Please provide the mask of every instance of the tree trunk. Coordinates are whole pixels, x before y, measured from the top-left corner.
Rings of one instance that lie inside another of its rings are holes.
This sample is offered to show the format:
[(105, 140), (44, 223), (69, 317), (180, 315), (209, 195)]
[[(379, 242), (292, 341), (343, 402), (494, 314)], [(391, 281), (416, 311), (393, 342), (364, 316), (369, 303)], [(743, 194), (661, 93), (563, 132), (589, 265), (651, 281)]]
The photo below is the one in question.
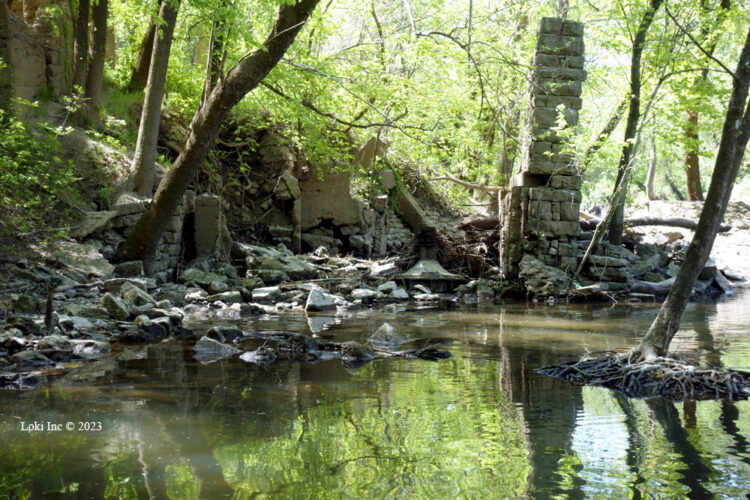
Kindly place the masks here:
[(94, 121), (100, 121), (99, 117), (98, 108), (101, 103), (101, 97), (107, 40), (107, 32), (108, 0), (95, 0), (96, 2), (93, 7), (92, 12), (93, 31), (92, 42), (90, 49), (90, 61), (86, 83), (85, 96), (88, 100), (85, 102), (87, 117)]
[[(700, 176), (700, 169), (698, 152), (699, 148), (698, 112), (693, 108), (689, 108), (687, 112), (687, 121), (685, 125), (686, 153), (685, 160), (687, 199), (690, 201), (703, 201), (703, 195)], [(713, 55), (717, 45), (719, 37), (715, 35), (708, 46), (706, 51), (709, 56)], [(731, 8), (731, 4), (730, 0), (720, 0), (720, 6), (721, 10), (720, 17), (724, 17), (725, 13)], [(711, 33), (705, 22), (701, 22), (701, 34), (703, 39), (706, 40)], [(704, 68), (700, 76), (695, 82), (695, 86), (708, 79), (708, 69)], [(705, 18), (708, 11), (705, 0), (700, 0), (700, 7), (701, 17)]]
[(632, 167), (634, 144), (640, 118), (641, 68), (641, 60), (647, 34), (656, 12), (664, 0), (652, 0), (649, 8), (644, 14), (633, 42), (631, 61), (631, 76), (630, 89), (631, 93), (622, 154), (619, 164), (615, 190), (620, 189), (613, 217), (608, 227), (609, 231), (608, 241), (616, 246), (622, 244), (623, 230), (624, 206), (628, 189), (629, 173)]
[(87, 71), (89, 38), (88, 31), (90, 4), (90, 0), (78, 0), (78, 10), (74, 28), (73, 70), (72, 77), (72, 83), (75, 89), (76, 86), (83, 90), (85, 86)]
[(649, 169), (647, 174), (646, 189), (647, 198), (651, 201), (656, 200), (655, 187), (655, 175), (657, 163), (657, 154), (655, 141), (652, 139), (651, 143), (651, 147), (652, 157), (650, 162)]
[(690, 201), (703, 201), (703, 197), (700, 173), (698, 150), (698, 114), (690, 109), (687, 113), (687, 123), (685, 127), (685, 135), (687, 142), (687, 150), (685, 160), (686, 177), (687, 199)]
[(6, 2), (0, 2), (0, 27), (4, 27), (0, 31), (0, 59), (2, 59), (4, 66), (0, 68), (0, 109), (9, 110), (13, 93), (12, 84), (12, 69), (9, 64), (10, 58), (10, 51), (8, 46), (10, 39), (8, 32), (8, 27), (10, 23), (11, 12)]
[(281, 4), (275, 25), (261, 48), (242, 58), (236, 67), (229, 71), (226, 77), (217, 84), (204, 106), (198, 109), (193, 119), (184, 149), (162, 181), (152, 203), (140, 219), (129, 237), (118, 250), (118, 257), (122, 260), (142, 259), (147, 272), (151, 272), (155, 251), (168, 222), (217, 138), (220, 126), (228, 116), (231, 110), (245, 95), (256, 87), (275, 66), (290, 46), (320, 0), (303, 0), (294, 5)]
[(136, 61), (128, 88), (129, 91), (133, 92), (145, 89), (147, 84), (150, 64), (154, 44), (155, 34), (157, 30), (155, 23), (151, 21), (144, 35)]
[(711, 182), (695, 235), (687, 250), (686, 255), (667, 298), (650, 328), (636, 350), (643, 358), (651, 358), (666, 355), (670, 343), (679, 327), (680, 319), (691, 294), (694, 283), (709, 257), (717, 231), (727, 206), (735, 179), (740, 168), (750, 133), (750, 103), (746, 104), (750, 79), (750, 30), (748, 30), (745, 44), (740, 56), (733, 84), (733, 89), (729, 102)]
[(132, 167), (134, 174), (134, 189), (138, 195), (147, 197), (151, 196), (153, 188), (161, 107), (165, 86), (171, 44), (179, 7), (178, 2), (173, 6), (170, 1), (164, 0), (160, 6), (159, 16), (165, 22), (154, 45), (144, 100), (135, 152)]

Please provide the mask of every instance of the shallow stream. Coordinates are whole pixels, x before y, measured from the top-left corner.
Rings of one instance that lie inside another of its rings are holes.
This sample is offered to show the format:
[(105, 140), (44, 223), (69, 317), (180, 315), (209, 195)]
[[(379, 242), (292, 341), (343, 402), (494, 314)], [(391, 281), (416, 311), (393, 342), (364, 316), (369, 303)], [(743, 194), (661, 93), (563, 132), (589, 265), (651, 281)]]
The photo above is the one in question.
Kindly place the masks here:
[[(283, 361), (263, 368), (234, 358), (206, 365), (195, 362), (188, 345), (177, 341), (123, 350), (104, 360), (79, 365), (38, 391), (0, 391), (0, 498), (430, 498), (567, 498), (688, 497), (745, 498), (750, 492), (750, 402), (669, 403), (662, 400), (631, 400), (606, 389), (575, 386), (535, 374), (536, 367), (575, 358), (586, 352), (633, 346), (656, 314), (657, 305), (545, 305), (524, 303), (463, 308), (359, 311), (342, 318), (319, 318), (311, 325), (303, 314), (242, 320), (244, 330), (319, 330), (321, 338), (362, 341), (385, 321), (422, 343), (434, 342), (454, 353), (452, 358), (435, 362), (399, 359), (372, 362), (356, 369), (337, 360), (311, 364)], [(711, 303), (691, 303), (672, 347), (702, 364), (750, 370), (750, 293), (746, 292)], [(186, 325), (199, 331), (211, 325), (207, 322)]]

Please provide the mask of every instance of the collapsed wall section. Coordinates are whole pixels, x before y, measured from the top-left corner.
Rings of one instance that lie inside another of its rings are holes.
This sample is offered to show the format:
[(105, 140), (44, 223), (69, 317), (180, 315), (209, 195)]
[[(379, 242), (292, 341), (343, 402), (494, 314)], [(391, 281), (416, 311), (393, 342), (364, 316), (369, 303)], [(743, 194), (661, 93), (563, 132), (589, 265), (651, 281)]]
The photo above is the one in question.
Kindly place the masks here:
[(566, 151), (565, 144), (566, 129), (578, 124), (578, 113), (582, 106), (582, 84), (587, 75), (583, 68), (584, 58), (583, 23), (555, 18), (543, 18), (540, 25), (537, 42), (532, 62), (533, 69), (522, 150), (522, 171), (512, 178), (509, 187), (500, 192), (499, 211), (501, 227), (500, 244), (500, 258), (505, 278), (513, 279), (518, 277), (520, 261), (525, 254), (530, 254), (547, 264), (567, 271), (574, 269), (577, 263), (575, 241), (580, 233), (579, 216), (581, 178), (574, 155)]

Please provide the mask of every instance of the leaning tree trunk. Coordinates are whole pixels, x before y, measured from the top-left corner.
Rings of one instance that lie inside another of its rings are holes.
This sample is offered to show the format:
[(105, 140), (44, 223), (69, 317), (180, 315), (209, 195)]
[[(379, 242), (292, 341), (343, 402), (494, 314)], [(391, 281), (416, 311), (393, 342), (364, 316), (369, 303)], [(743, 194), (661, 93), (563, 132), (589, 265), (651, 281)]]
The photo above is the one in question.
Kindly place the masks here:
[(85, 92), (85, 96), (88, 100), (85, 102), (87, 118), (94, 121), (99, 121), (99, 117), (98, 108), (101, 103), (101, 98), (104, 68), (106, 54), (107, 34), (108, 0), (95, 0), (96, 2), (92, 10), (93, 33), (92, 40), (92, 44), (90, 48), (90, 60), (86, 82)]
[(664, 0), (652, 0), (649, 8), (644, 14), (633, 42), (631, 62), (630, 101), (625, 133), (623, 149), (618, 169), (618, 173), (615, 185), (615, 191), (620, 190), (612, 219), (608, 227), (609, 233), (608, 239), (611, 244), (618, 245), (622, 244), (623, 231), (624, 207), (628, 189), (628, 181), (633, 159), (634, 143), (640, 118), (641, 70), (641, 60), (647, 34), (655, 15)]
[(733, 89), (729, 102), (721, 139), (711, 182), (695, 234), (671, 289), (654, 322), (636, 350), (644, 358), (663, 356), (667, 353), (669, 345), (679, 326), (681, 316), (690, 297), (694, 283), (709, 257), (716, 234), (730, 198), (733, 185), (742, 162), (750, 133), (750, 101), (746, 104), (750, 79), (750, 29), (734, 75)]
[(13, 93), (12, 88), (12, 68), (7, 65), (10, 59), (10, 50), (9, 45), (11, 40), (6, 27), (10, 25), (11, 14), (7, 2), (0, 2), (0, 26), (5, 28), (0, 29), (0, 59), (2, 59), (4, 66), (0, 66), (0, 110), (9, 110)]
[(135, 153), (133, 158), (132, 169), (134, 173), (134, 190), (141, 196), (150, 196), (153, 190), (160, 116), (172, 39), (178, 13), (179, 3), (172, 4), (169, 0), (164, 0), (160, 6), (159, 16), (165, 23), (156, 40), (153, 48), (149, 74), (141, 117)]
[(245, 57), (216, 85), (204, 106), (198, 109), (193, 119), (184, 149), (162, 181), (152, 203), (140, 219), (131, 234), (118, 250), (118, 259), (123, 260), (142, 259), (146, 270), (150, 273), (158, 243), (170, 219), (218, 136), (220, 126), (228, 116), (232, 108), (249, 92), (257, 87), (278, 62), (290, 46), (320, 0), (303, 0), (294, 5), (281, 4), (274, 27), (262, 46)]
[(74, 28), (73, 68), (72, 79), (73, 86), (82, 89), (85, 87), (88, 62), (88, 51), (89, 39), (88, 28), (89, 22), (90, 0), (78, 0), (78, 10)]
[(699, 159), (698, 152), (698, 143), (699, 139), (698, 132), (698, 114), (690, 109), (687, 113), (687, 122), (685, 128), (685, 137), (687, 141), (685, 164), (687, 199), (690, 201), (703, 201), (702, 185), (701, 184)]
[(143, 90), (147, 85), (150, 63), (152, 56), (155, 36), (157, 28), (152, 20), (149, 24), (144, 35), (128, 87), (128, 90), (132, 92)]

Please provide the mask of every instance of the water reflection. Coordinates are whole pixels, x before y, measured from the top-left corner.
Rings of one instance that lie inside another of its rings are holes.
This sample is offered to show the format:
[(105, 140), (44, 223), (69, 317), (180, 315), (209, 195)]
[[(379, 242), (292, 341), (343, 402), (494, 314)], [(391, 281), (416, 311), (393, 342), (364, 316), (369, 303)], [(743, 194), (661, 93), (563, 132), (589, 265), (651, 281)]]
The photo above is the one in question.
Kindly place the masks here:
[[(554, 306), (513, 304), (502, 307), (444, 311), (362, 312), (324, 326), (317, 334), (339, 340), (364, 339), (384, 321), (390, 321), (413, 338), (442, 343), (455, 357), (435, 363), (400, 359), (371, 363), (350, 374), (337, 360), (314, 365), (282, 362), (266, 369), (231, 359), (208, 365), (196, 364), (187, 345), (168, 343), (122, 351), (115, 357), (83, 365), (42, 391), (0, 393), (0, 427), (5, 451), (0, 456), (0, 491), (10, 498), (438, 498), (591, 497), (595, 498), (709, 496), (739, 498), (750, 492), (749, 407), (747, 403), (707, 402), (675, 404), (659, 400), (630, 400), (603, 388), (581, 388), (535, 374), (536, 367), (573, 358), (587, 351), (633, 346), (657, 312), (653, 306)], [(750, 320), (750, 293), (714, 304), (691, 304), (676, 346), (706, 364), (748, 369), (750, 350), (746, 326)], [(100, 432), (22, 432), (20, 422), (103, 422)], [(319, 327), (301, 316), (256, 318), (244, 328), (308, 331)]]

